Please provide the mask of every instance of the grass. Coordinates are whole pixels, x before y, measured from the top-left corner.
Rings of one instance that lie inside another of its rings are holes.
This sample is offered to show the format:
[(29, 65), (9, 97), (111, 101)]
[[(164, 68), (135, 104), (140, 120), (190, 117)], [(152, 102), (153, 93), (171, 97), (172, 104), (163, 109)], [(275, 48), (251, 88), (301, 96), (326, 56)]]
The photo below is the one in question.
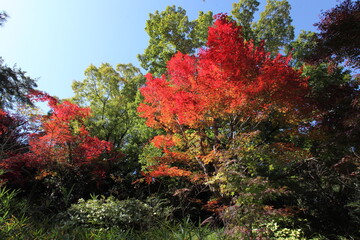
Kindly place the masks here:
[[(214, 230), (207, 227), (198, 227), (186, 220), (182, 222), (175, 224), (168, 222), (163, 222), (145, 231), (138, 231), (130, 229), (126, 231), (115, 228), (105, 229), (101, 229), (78, 227), (69, 228), (53, 225), (51, 229), (42, 227), (28, 226), (28, 231), (17, 235), (15, 239), (28, 239), (41, 240), (45, 239), (74, 240), (209, 240), (224, 239), (220, 230)], [(10, 237), (5, 239), (11, 239)]]

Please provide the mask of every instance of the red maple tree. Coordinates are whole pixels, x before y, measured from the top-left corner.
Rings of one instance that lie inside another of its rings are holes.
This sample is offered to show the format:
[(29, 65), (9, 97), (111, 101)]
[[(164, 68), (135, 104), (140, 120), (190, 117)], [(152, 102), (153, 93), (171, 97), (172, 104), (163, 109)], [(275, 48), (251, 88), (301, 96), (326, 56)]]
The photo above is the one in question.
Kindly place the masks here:
[(141, 92), (144, 97), (144, 102), (137, 109), (146, 120), (147, 125), (153, 128), (164, 129), (168, 134), (156, 137), (152, 140), (152, 144), (163, 151), (161, 156), (156, 157), (155, 162), (146, 175), (148, 180), (162, 175), (166, 176), (189, 176), (193, 179), (197, 179), (201, 176), (206, 179), (215, 174), (220, 167), (224, 165), (224, 151), (228, 150), (231, 145), (245, 133), (251, 135), (244, 125), (253, 122), (251, 131), (256, 132), (256, 124), (268, 117), (270, 113), (277, 112), (285, 116), (287, 122), (294, 122), (298, 113), (307, 108), (305, 97), (308, 92), (308, 86), (307, 79), (301, 76), (301, 72), (289, 66), (290, 57), (279, 54), (275, 57), (266, 52), (263, 46), (255, 47), (252, 41), (245, 41), (242, 36), (242, 28), (238, 26), (225, 15), (218, 15), (214, 25), (209, 28), (208, 39), (206, 47), (200, 49), (198, 54), (192, 56), (178, 52), (167, 64), (167, 73), (160, 78), (155, 78), (150, 74), (146, 75), (147, 81)]
[[(21, 174), (23, 167), (37, 169), (40, 175), (57, 165), (61, 165), (76, 168), (99, 161), (102, 154), (112, 150), (112, 145), (108, 142), (100, 140), (90, 135), (83, 122), (91, 116), (91, 112), (89, 108), (83, 108), (68, 101), (60, 102), (55, 98), (45, 93), (38, 91), (33, 91), (30, 97), (35, 101), (47, 102), (51, 110), (49, 115), (38, 116), (41, 123), (41, 129), (28, 135), (29, 152), (15, 155), (5, 159), (1, 163), (2, 167), (9, 171), (8, 175), (16, 180)], [(97, 168), (95, 172), (100, 173)]]

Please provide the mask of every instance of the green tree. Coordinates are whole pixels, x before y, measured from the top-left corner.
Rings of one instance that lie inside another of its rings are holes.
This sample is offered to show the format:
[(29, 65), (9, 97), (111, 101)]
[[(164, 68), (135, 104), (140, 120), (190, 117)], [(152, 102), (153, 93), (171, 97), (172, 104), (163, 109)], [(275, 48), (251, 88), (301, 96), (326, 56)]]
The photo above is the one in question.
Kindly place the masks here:
[[(213, 23), (213, 17), (211, 12), (199, 12), (199, 16), (196, 20), (190, 21), (186, 14), (186, 10), (180, 7), (169, 6), (162, 12), (157, 11), (149, 16), (149, 20), (147, 20), (145, 29), (149, 36), (149, 44), (143, 54), (139, 54), (138, 57), (142, 67), (156, 76), (166, 73), (166, 64), (177, 51), (181, 52), (185, 54), (194, 54), (198, 48), (205, 46), (208, 31), (208, 27)], [(285, 0), (280, 1), (272, 0), (268, 0), (264, 11), (261, 13), (260, 18), (257, 22), (253, 22), (255, 12), (258, 11), (259, 1), (255, 0), (241, 0), (233, 5), (232, 15), (239, 25), (243, 26), (243, 35), (246, 40), (254, 39), (255, 43), (259, 44), (263, 39), (266, 43), (266, 50), (275, 55), (278, 51), (289, 43), (294, 37), (294, 28), (291, 24), (292, 20), (290, 16), (290, 4)]]
[(199, 11), (198, 19), (191, 21), (187, 17), (186, 12), (183, 8), (174, 6), (168, 6), (165, 11), (161, 12), (157, 11), (153, 14), (149, 14), (149, 20), (147, 20), (145, 29), (150, 38), (148, 47), (145, 50), (143, 54), (138, 55), (138, 58), (143, 68), (155, 75), (160, 75), (166, 72), (166, 62), (178, 51), (185, 53), (191, 54), (195, 53), (196, 49), (204, 45), (207, 37), (208, 26), (211, 26), (213, 20), (211, 12), (204, 13)]
[(312, 54), (315, 48), (317, 39), (316, 34), (316, 33), (309, 31), (303, 31), (299, 34), (297, 39), (293, 41), (285, 47), (285, 51), (287, 54), (291, 54), (293, 58), (292, 61), (293, 66), (298, 67), (300, 67), (304, 65), (306, 61)]
[(139, 97), (137, 93), (138, 89), (144, 82), (144, 78), (139, 69), (130, 64), (118, 64), (115, 70), (109, 63), (105, 63), (98, 67), (91, 65), (85, 70), (85, 74), (86, 78), (82, 81), (74, 81), (72, 87), (75, 94), (72, 100), (82, 106), (89, 106), (93, 112), (93, 116), (89, 123), (92, 134), (102, 139), (110, 142), (118, 149), (123, 149), (130, 145), (132, 140), (135, 136), (133, 131), (137, 131), (138, 126), (136, 113), (137, 103)]
[(237, 3), (233, 3), (232, 15), (243, 28), (244, 36), (246, 40), (253, 39), (258, 45), (263, 39), (265, 42), (265, 49), (273, 54), (277, 54), (284, 47), (292, 41), (294, 37), (294, 28), (291, 24), (292, 20), (290, 14), (291, 6), (287, 0), (283, 0), (279, 1), (275, 0), (268, 0), (264, 11), (260, 13), (260, 17), (257, 22), (253, 22), (254, 14), (258, 9), (259, 1), (255, 0), (241, 0)]
[(253, 26), (254, 13), (258, 11), (259, 1), (255, 0), (241, 0), (237, 3), (233, 3), (233, 8), (231, 12), (232, 15), (236, 20), (239, 25), (242, 26), (243, 36), (246, 40), (254, 39), (255, 38), (255, 34), (253, 30)]
[(283, 47), (290, 43), (294, 38), (294, 28), (291, 24), (292, 20), (290, 15), (290, 11), (291, 7), (287, 0), (278, 1), (272, 0), (267, 0), (267, 4), (264, 11), (260, 15), (259, 21), (254, 24), (254, 30), (258, 40), (265, 40), (266, 44), (266, 49), (272, 53), (276, 53)]
[[(134, 194), (131, 183), (137, 178), (136, 173), (140, 173), (139, 155), (143, 152), (143, 147), (154, 132), (144, 124), (144, 120), (138, 116), (137, 110), (138, 104), (143, 100), (137, 88), (144, 84), (145, 79), (139, 69), (130, 64), (118, 64), (115, 69), (109, 63), (105, 63), (98, 67), (91, 65), (85, 70), (85, 79), (81, 81), (74, 81), (72, 87), (75, 94), (72, 100), (82, 106), (90, 107), (92, 112), (92, 116), (86, 124), (91, 134), (97, 136), (99, 139), (107, 141), (113, 144), (116, 150), (121, 152), (124, 156), (122, 158), (112, 162), (109, 174), (111, 178), (109, 188), (112, 193), (121, 195), (122, 199)], [(141, 194), (140, 190), (135, 194)]]

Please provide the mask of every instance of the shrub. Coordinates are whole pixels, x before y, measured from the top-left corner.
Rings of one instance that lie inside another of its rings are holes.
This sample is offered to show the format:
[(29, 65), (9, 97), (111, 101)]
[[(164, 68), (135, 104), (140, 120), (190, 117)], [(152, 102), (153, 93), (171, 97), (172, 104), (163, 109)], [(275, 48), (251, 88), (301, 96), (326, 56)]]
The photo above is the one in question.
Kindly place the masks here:
[(65, 224), (80, 225), (95, 228), (106, 228), (115, 227), (123, 230), (134, 229), (146, 229), (155, 223), (168, 217), (172, 211), (167, 207), (162, 207), (166, 202), (152, 198), (144, 202), (136, 199), (119, 200), (111, 196), (107, 198), (103, 197), (98, 198), (97, 196), (93, 196), (92, 199), (86, 200), (80, 199), (77, 204), (73, 204), (67, 211), (68, 219)]

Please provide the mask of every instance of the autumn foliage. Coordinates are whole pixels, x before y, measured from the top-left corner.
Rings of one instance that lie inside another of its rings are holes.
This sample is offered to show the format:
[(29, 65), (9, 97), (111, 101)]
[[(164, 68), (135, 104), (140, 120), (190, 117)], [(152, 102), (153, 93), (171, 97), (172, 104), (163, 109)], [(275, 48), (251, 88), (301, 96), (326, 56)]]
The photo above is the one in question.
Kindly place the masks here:
[[(273, 57), (265, 51), (263, 46), (255, 47), (252, 41), (245, 41), (242, 36), (242, 28), (238, 26), (225, 15), (218, 15), (214, 25), (209, 28), (207, 44), (205, 48), (200, 49), (197, 55), (189, 55), (178, 52), (167, 64), (167, 73), (160, 78), (155, 78), (150, 74), (146, 75), (147, 80), (146, 85), (141, 90), (145, 100), (138, 109), (148, 126), (165, 130), (168, 135), (155, 137), (152, 142), (156, 147), (163, 150), (163, 155), (156, 159), (158, 168), (152, 166), (149, 175), (152, 171), (155, 176), (159, 176), (160, 172), (166, 175), (179, 176), (181, 168), (185, 176), (189, 176), (189, 171), (195, 174), (202, 172), (209, 177), (221, 166), (220, 151), (228, 149), (229, 143), (245, 132), (240, 126), (249, 120), (255, 123), (267, 118), (270, 113), (277, 112), (288, 116), (286, 121), (295, 121), (296, 115), (306, 108), (305, 97), (308, 91), (307, 79), (301, 76), (301, 71), (296, 70), (289, 66), (290, 57), (279, 55)], [(179, 167), (178, 172), (163, 170), (165, 166), (173, 165)]]
[(35, 132), (28, 134), (29, 151), (24, 153), (14, 155), (3, 160), (1, 164), (3, 168), (10, 172), (6, 175), (21, 181), (22, 168), (37, 169), (39, 175), (46, 176), (50, 169), (54, 169), (54, 166), (61, 165), (76, 168), (98, 161), (100, 156), (105, 153), (110, 151), (112, 147), (110, 143), (91, 136), (85, 127), (84, 122), (91, 114), (90, 109), (86, 108), (82, 108), (70, 102), (66, 101), (61, 103), (56, 99), (43, 92), (35, 91), (31, 94), (32, 101), (38, 101), (47, 102), (51, 110), (50, 114), (38, 116), (38, 120), (41, 124), (41, 129)]
[(32, 135), (29, 142), (33, 153), (39, 156), (38, 161), (47, 161), (50, 159), (57, 162), (67, 163), (77, 165), (85, 164), (90, 162), (100, 156), (101, 153), (111, 150), (111, 144), (105, 141), (102, 141), (95, 137), (90, 136), (90, 133), (85, 129), (84, 121), (89, 118), (91, 113), (89, 108), (82, 108), (77, 105), (67, 101), (58, 104), (54, 99), (49, 96), (44, 100), (48, 101), (49, 105), (52, 109), (51, 115), (43, 117), (43, 131), (44, 132)]

